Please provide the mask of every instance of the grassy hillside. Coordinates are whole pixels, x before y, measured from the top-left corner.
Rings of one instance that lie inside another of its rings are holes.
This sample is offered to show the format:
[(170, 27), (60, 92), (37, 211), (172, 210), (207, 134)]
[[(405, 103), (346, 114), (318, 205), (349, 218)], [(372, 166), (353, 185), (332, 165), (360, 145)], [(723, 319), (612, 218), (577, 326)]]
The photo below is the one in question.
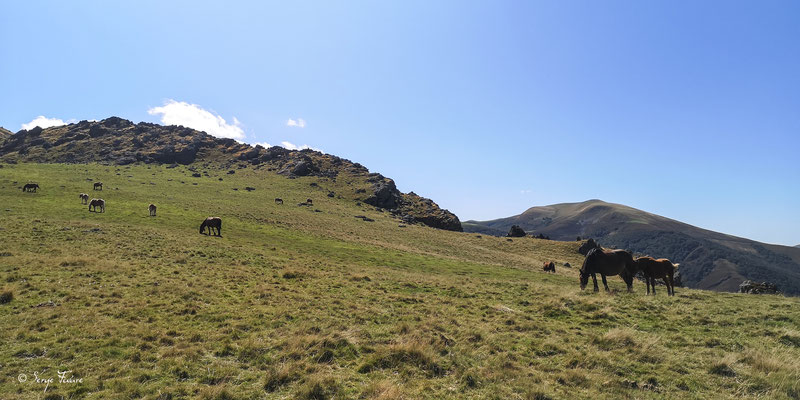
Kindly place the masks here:
[(530, 208), (520, 215), (489, 221), (468, 221), (464, 223), (465, 230), (472, 232), (507, 232), (511, 225), (519, 225), (530, 233), (543, 234), (558, 240), (574, 240), (577, 236), (594, 238), (603, 246), (623, 248), (657, 257), (666, 257), (681, 264), (681, 274), (683, 283), (691, 287), (723, 291), (738, 291), (739, 284), (747, 279), (777, 283), (782, 291), (787, 294), (800, 295), (800, 250), (791, 247), (766, 244), (703, 229), (674, 220), (618, 204), (607, 203), (599, 200), (591, 200), (580, 203), (568, 203)]
[[(800, 299), (775, 296), (753, 296), (678, 289), (676, 297), (644, 297), (644, 286), (637, 282), (636, 294), (627, 294), (620, 278), (609, 278), (614, 294), (581, 292), (577, 286), (578, 243), (518, 238), (512, 240), (403, 224), (384, 211), (356, 203), (357, 197), (325, 195), (330, 191), (344, 194), (364, 181), (318, 177), (283, 178), (273, 171), (206, 169), (196, 179), (186, 167), (19, 164), (0, 167), (0, 344), (0, 399), (60, 398), (237, 399), (284, 398), (391, 399), (700, 398), (800, 398)], [(223, 217), (222, 238), (197, 234), (200, 221), (208, 215)], [(106, 213), (91, 213), (78, 202), (79, 191), (107, 200)], [(68, 370), (83, 383), (58, 383), (57, 371)], [(23, 193), (19, 187), (30, 180), (42, 185), (38, 193)], [(555, 260), (558, 274), (541, 273), (542, 262)], [(48, 385), (34, 381), (34, 372), (56, 380)], [(158, 217), (148, 217), (147, 204), (158, 204)], [(105, 191), (91, 192), (92, 181), (105, 182)], [(311, 207), (296, 205), (307, 198), (314, 200)], [(275, 205), (274, 197), (284, 198), (285, 205)]]

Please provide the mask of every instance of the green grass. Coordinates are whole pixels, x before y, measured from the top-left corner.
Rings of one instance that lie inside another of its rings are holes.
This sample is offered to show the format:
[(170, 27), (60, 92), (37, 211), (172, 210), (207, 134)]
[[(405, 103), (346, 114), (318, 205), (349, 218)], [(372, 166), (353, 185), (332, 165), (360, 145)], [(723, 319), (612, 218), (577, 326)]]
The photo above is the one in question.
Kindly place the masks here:
[[(627, 294), (619, 277), (608, 278), (614, 293), (580, 292), (577, 281), (578, 243), (516, 238), (512, 240), (412, 226), (403, 227), (388, 214), (354, 202), (359, 179), (286, 178), (264, 170), (239, 169), (235, 174), (208, 168), (209, 175), (194, 179), (185, 167), (17, 164), (0, 167), (0, 294), (9, 298), (0, 307), (0, 398), (196, 398), (219, 399), (301, 398), (439, 399), (484, 398), (800, 398), (800, 300), (793, 298), (716, 293), (677, 288), (675, 297), (644, 297), (644, 285), (637, 281), (635, 294)], [(223, 217), (222, 238), (199, 235), (198, 229), (203, 217)], [(77, 199), (80, 191), (106, 200), (106, 214), (91, 213)], [(82, 384), (58, 383), (56, 371), (71, 370)], [(33, 382), (33, 371), (56, 379), (44, 393), (44, 384)], [(30, 180), (41, 184), (40, 193), (23, 193), (18, 187)], [(540, 272), (543, 261), (556, 261), (557, 275)], [(104, 181), (105, 191), (93, 193), (89, 179)], [(157, 204), (159, 217), (148, 217), (147, 204)], [(313, 207), (295, 205), (312, 197)], [(366, 215), (376, 221), (364, 222), (355, 215)], [(274, 205), (274, 197), (284, 198), (285, 205)]]

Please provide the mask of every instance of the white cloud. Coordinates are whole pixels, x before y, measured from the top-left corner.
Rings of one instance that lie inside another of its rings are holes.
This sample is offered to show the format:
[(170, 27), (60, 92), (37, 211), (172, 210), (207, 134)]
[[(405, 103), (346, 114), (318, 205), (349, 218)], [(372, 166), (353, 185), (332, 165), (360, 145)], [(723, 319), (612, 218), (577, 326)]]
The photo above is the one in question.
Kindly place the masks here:
[(528, 189), (524, 189), (526, 190), (520, 190), (520, 193), (523, 194), (527, 194), (532, 193), (532, 190)]
[(311, 146), (305, 144), (300, 146), (299, 146), (287, 141), (281, 141), (281, 146), (289, 150), (301, 150), (308, 149), (316, 151), (323, 152), (322, 150), (316, 148), (310, 147)]
[(287, 122), (286, 125), (290, 127), (293, 127), (304, 128), (306, 125), (305, 119), (299, 118), (296, 120), (290, 118)]
[(266, 142), (257, 142), (251, 145), (254, 147), (258, 145), (259, 145), (265, 148), (269, 148), (273, 146), (272, 145)]
[(66, 125), (66, 124), (74, 122), (74, 120), (69, 120), (66, 122), (60, 119), (56, 118), (48, 118), (44, 116), (40, 115), (32, 120), (32, 121), (26, 124), (21, 125), (22, 129), (29, 130), (37, 126), (44, 128)]
[(168, 125), (181, 125), (198, 130), (204, 131), (209, 134), (217, 137), (237, 139), (243, 139), (245, 135), (240, 122), (237, 118), (233, 117), (232, 124), (227, 123), (222, 117), (204, 109), (198, 105), (181, 102), (170, 99), (165, 102), (164, 106), (151, 108), (147, 112), (151, 115), (161, 115), (161, 123)]

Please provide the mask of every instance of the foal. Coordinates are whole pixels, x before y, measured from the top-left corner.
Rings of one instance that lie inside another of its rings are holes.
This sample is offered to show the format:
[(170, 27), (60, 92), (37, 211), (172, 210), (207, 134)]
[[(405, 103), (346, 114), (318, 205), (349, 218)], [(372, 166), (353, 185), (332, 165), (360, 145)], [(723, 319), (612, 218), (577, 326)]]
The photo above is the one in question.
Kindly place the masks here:
[(674, 274), (679, 265), (680, 264), (673, 264), (669, 259), (655, 259), (648, 256), (636, 258), (637, 269), (644, 273), (647, 289), (647, 294), (650, 295), (650, 289), (652, 286), (653, 295), (656, 295), (655, 284), (655, 279), (663, 279), (668, 291), (668, 296), (674, 296)]

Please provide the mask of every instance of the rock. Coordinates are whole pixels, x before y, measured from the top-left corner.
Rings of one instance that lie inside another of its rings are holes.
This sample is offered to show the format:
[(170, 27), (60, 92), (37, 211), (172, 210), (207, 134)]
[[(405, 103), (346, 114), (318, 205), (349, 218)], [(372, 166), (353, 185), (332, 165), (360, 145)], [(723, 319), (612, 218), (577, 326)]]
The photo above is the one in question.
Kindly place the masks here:
[(354, 218), (361, 219), (366, 222), (374, 222), (374, 219), (372, 219), (366, 216), (362, 215), (358, 215)]
[(373, 183), (372, 188), (373, 194), (364, 200), (364, 203), (378, 207), (388, 209), (393, 209), (397, 208), (400, 202), (401, 198), (400, 192), (397, 189), (393, 180), (384, 178), (383, 180)]
[(595, 248), (599, 248), (602, 247), (593, 240), (595, 239), (590, 238), (584, 243), (579, 247), (578, 252), (583, 255), (587, 255), (589, 251)]
[(335, 197), (335, 193), (332, 191), (328, 193), (327, 196), (328, 197), (332, 198)]
[(507, 237), (525, 237), (526, 233), (520, 226), (516, 225), (512, 225), (507, 235)]
[(203, 176), (199, 173), (194, 173), (193, 172), (192, 177), (200, 177)]
[(247, 186), (249, 187), (245, 187), (245, 190), (248, 191), (252, 191), (256, 190), (255, 188), (251, 187)]
[(762, 282), (760, 283), (749, 280), (745, 280), (739, 287), (740, 293), (759, 294), (780, 294), (777, 285), (767, 282)]

